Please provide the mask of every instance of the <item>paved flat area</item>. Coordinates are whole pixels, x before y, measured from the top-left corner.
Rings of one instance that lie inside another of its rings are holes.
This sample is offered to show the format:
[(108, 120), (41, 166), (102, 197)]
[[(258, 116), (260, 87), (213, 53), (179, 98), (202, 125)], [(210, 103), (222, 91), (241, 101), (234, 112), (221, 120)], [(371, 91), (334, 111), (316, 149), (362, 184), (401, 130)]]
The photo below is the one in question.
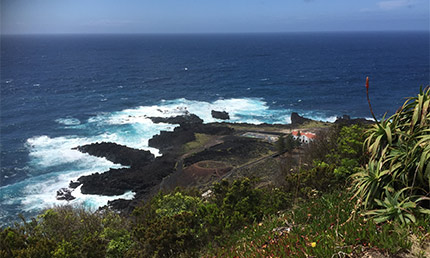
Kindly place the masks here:
[(266, 141), (270, 143), (273, 143), (277, 141), (279, 137), (278, 135), (266, 133), (259, 133), (251, 132), (247, 132), (241, 135), (244, 137), (255, 138), (260, 139)]

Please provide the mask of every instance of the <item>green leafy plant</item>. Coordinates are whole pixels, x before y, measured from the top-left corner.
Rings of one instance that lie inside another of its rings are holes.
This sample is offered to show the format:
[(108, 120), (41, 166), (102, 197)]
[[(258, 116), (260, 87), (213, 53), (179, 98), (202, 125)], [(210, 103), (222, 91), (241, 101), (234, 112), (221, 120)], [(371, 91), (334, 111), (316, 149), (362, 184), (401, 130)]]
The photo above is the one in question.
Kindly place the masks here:
[(384, 222), (390, 220), (398, 221), (402, 224), (408, 224), (411, 222), (415, 223), (416, 219), (413, 213), (413, 209), (416, 208), (416, 203), (408, 200), (412, 199), (410, 197), (402, 198), (402, 193), (408, 189), (405, 188), (397, 192), (392, 196), (388, 190), (385, 191), (385, 197), (384, 201), (378, 200), (380, 199), (375, 199), (376, 204), (381, 208), (374, 210), (369, 211), (364, 214), (369, 215), (374, 217), (375, 222), (379, 223)]
[[(370, 156), (369, 162), (365, 169), (353, 175), (355, 196), (359, 197), (362, 201), (364, 208), (376, 208), (369, 213), (378, 221), (384, 221), (388, 218), (399, 218), (402, 223), (413, 222), (413, 217), (421, 213), (429, 214), (430, 202), (428, 201), (430, 193), (430, 96), (430, 87), (421, 89), (417, 97), (409, 98), (396, 113), (388, 118), (383, 117), (380, 122), (375, 119), (376, 124), (367, 131), (367, 137), (364, 143), (364, 147)], [(365, 87), (368, 91), (368, 79)], [(393, 215), (394, 209), (398, 215)]]
[(389, 186), (389, 182), (391, 179), (389, 175), (389, 170), (383, 170), (382, 166), (383, 164), (379, 161), (370, 160), (366, 167), (366, 168), (359, 172), (353, 175), (355, 186), (355, 197), (359, 195), (363, 206), (366, 208), (372, 205), (375, 198), (381, 198), (384, 190)]

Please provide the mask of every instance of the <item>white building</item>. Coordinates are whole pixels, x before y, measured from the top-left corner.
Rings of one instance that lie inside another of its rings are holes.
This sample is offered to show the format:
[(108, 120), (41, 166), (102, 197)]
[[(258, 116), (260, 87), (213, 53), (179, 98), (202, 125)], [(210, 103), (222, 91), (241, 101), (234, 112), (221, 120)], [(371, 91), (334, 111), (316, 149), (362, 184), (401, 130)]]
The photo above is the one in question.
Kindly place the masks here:
[(316, 138), (316, 134), (315, 133), (307, 132), (293, 131), (292, 133), (293, 137), (295, 140), (298, 139), (303, 143), (308, 143), (312, 141)]

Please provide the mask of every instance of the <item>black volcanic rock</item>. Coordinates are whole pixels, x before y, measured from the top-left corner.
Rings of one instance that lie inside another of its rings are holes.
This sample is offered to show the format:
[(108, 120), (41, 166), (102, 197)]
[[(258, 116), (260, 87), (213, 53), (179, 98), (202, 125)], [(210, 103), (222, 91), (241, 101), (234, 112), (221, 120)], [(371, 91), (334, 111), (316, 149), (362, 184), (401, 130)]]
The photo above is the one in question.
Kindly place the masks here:
[(234, 133), (234, 129), (227, 126), (218, 126), (210, 124), (202, 124), (204, 125), (197, 126), (192, 130), (196, 133), (200, 133), (212, 135), (230, 135)]
[(235, 136), (227, 136), (223, 138), (224, 142), (213, 146), (200, 152), (194, 154), (184, 159), (183, 163), (186, 167), (191, 165), (197, 162), (206, 160), (223, 161), (227, 162), (231, 165), (236, 165), (234, 160), (239, 161), (241, 163), (247, 160), (259, 157), (261, 156), (261, 152), (265, 152), (273, 146), (266, 142), (261, 141), (257, 139), (248, 138)]
[(94, 194), (111, 196), (114, 195), (120, 195), (133, 188), (132, 180), (130, 180), (130, 172), (134, 172), (134, 168), (133, 170), (125, 168), (120, 169), (109, 169), (109, 171), (102, 173), (96, 173), (86, 176), (82, 176), (77, 180), (82, 184), (81, 191), (84, 194)]
[(161, 182), (162, 178), (172, 173), (175, 170), (176, 158), (167, 154), (157, 158), (152, 162), (144, 167), (134, 168), (130, 168), (110, 169), (109, 171), (102, 173), (96, 173), (86, 176), (82, 176), (77, 180), (82, 183), (81, 192), (84, 194), (91, 194), (106, 195), (110, 196), (115, 195), (121, 195), (130, 190), (137, 193), (148, 190), (151, 187)]
[(112, 162), (121, 164), (126, 166), (137, 167), (141, 167), (146, 165), (150, 163), (154, 159), (154, 155), (148, 151), (135, 149), (125, 146), (114, 143), (106, 142), (100, 143), (95, 143), (76, 147), (75, 149), (88, 154), (98, 157), (104, 157)]
[(56, 199), (59, 200), (64, 200), (69, 201), (75, 199), (75, 198), (71, 193), (72, 191), (70, 189), (66, 188), (62, 188), (58, 190), (57, 193)]
[(203, 120), (196, 115), (194, 114), (187, 114), (185, 115), (178, 116), (172, 117), (147, 117), (150, 119), (155, 123), (162, 123), (177, 124), (181, 125), (192, 124), (202, 124), (203, 122)]
[(173, 132), (161, 131), (160, 134), (154, 136), (148, 141), (148, 145), (155, 148), (159, 149), (162, 153), (166, 153), (168, 151), (174, 151), (182, 148), (182, 145), (188, 142), (196, 140), (195, 133), (200, 133), (212, 135), (231, 135), (235, 130), (231, 128), (226, 126), (217, 126), (210, 124), (192, 124), (194, 125), (187, 124), (183, 124), (180, 126), (175, 128)]
[[(82, 176), (76, 181), (70, 183), (70, 186), (76, 187), (82, 184), (80, 189), (83, 194), (93, 194), (110, 196), (123, 194), (128, 191), (132, 191), (136, 193), (135, 198), (140, 200), (145, 196), (149, 196), (153, 188), (161, 183), (162, 179), (176, 171), (177, 171), (177, 162), (182, 152), (183, 144), (195, 140), (195, 133), (226, 136), (234, 134), (233, 129), (223, 124), (203, 124), (201, 119), (193, 115), (187, 115), (186, 117), (176, 118), (182, 120), (164, 119), (154, 119), (158, 121), (177, 123), (181, 125), (175, 128), (173, 132), (167, 132), (163, 131), (149, 140), (149, 146), (157, 148), (163, 153), (163, 156), (155, 158), (149, 153), (110, 143), (99, 143), (81, 146), (78, 149), (89, 154), (101, 157), (105, 157), (111, 160), (125, 165), (130, 164), (130, 168), (111, 169), (105, 172)], [(132, 205), (137, 205), (135, 201), (119, 200), (109, 203), (109, 206), (119, 210), (130, 209)], [(243, 153), (252, 153), (256, 146), (254, 145), (241, 151), (239, 142), (232, 150), (230, 145), (223, 146), (230, 152), (238, 152), (241, 157)], [(204, 153), (213, 156), (215, 154), (225, 156), (229, 154), (221, 153), (223, 149), (217, 149), (215, 153)]]
[(116, 200), (108, 201), (108, 206), (113, 209), (118, 210), (126, 210), (129, 206), (132, 201), (133, 200), (118, 199), (114, 199)]
[(173, 150), (180, 147), (184, 144), (191, 141), (195, 140), (195, 135), (193, 131), (189, 130), (185, 130), (181, 127), (176, 127), (173, 132), (161, 131), (160, 134), (154, 136), (148, 141), (148, 145), (155, 148), (159, 149), (163, 153), (170, 150)]
[(81, 183), (77, 181), (70, 181), (69, 185), (69, 189), (70, 188), (74, 189), (78, 187)]
[(299, 125), (303, 124), (307, 122), (312, 122), (313, 120), (300, 116), (298, 113), (294, 112), (291, 115), (291, 124), (294, 125)]
[(338, 117), (335, 122), (335, 124), (349, 125), (358, 124), (373, 124), (374, 122), (375, 121), (364, 119), (366, 118), (361, 118), (351, 119), (350, 116), (346, 115), (341, 116), (343, 117)]
[(211, 113), (212, 117), (216, 119), (227, 120), (229, 120), (230, 119), (229, 114), (228, 112), (222, 111), (218, 111), (212, 110)]

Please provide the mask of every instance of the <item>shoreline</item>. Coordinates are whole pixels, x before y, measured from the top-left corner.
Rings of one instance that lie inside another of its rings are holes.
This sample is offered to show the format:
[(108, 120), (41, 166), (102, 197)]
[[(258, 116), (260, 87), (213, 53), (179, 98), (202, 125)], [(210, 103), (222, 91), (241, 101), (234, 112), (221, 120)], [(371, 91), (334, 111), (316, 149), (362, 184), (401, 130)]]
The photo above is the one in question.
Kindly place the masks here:
[[(80, 177), (68, 187), (82, 185), (85, 194), (111, 195), (116, 194), (124, 194), (126, 190), (136, 193), (132, 200), (117, 199), (108, 202), (106, 207), (130, 213), (140, 201), (147, 199), (161, 190), (169, 191), (179, 186), (203, 188), (224, 177), (224, 171), (221, 175), (219, 169), (203, 169), (196, 165), (202, 162), (221, 162), (228, 170), (230, 176), (233, 171), (241, 170), (248, 165), (257, 163), (264, 159), (277, 157), (274, 141), (267, 139), (290, 133), (294, 130), (311, 131), (319, 132), (336, 123), (350, 124), (359, 123), (372, 123), (365, 119), (351, 119), (347, 116), (340, 117), (335, 123), (320, 122), (305, 118), (293, 112), (291, 124), (259, 124), (220, 122), (204, 124), (202, 120), (193, 114), (164, 118), (150, 118), (156, 122), (167, 122), (180, 125), (172, 131), (162, 131), (149, 140), (149, 147), (157, 148), (163, 155), (155, 158), (148, 156), (149, 152), (145, 154), (150, 158), (148, 162), (126, 168), (115, 169)], [(76, 149), (94, 148), (96, 155), (104, 157), (115, 155), (120, 159), (122, 155), (114, 152), (111, 148), (116, 149), (121, 148), (132, 152), (138, 150), (112, 143), (97, 143), (78, 147)], [(246, 133), (259, 134), (263, 137), (250, 136)], [(101, 149), (108, 153), (100, 154)]]
[[(67, 204), (80, 206), (84, 205), (96, 209), (109, 206), (118, 207), (122, 207), (123, 211), (126, 203), (140, 203), (140, 201), (126, 200), (115, 200), (111, 199), (114, 192), (110, 193), (111, 196), (103, 195), (102, 191), (91, 190), (91, 186), (86, 187), (92, 194), (84, 194), (73, 192), (74, 189), (68, 187), (71, 180), (74, 181), (81, 177), (85, 176), (89, 177), (93, 174), (98, 174), (97, 178), (109, 181), (111, 177), (117, 180), (125, 181), (114, 176), (116, 172), (127, 171), (127, 167), (110, 162), (103, 157), (92, 156), (81, 153), (92, 159), (85, 158), (98, 167), (100, 162), (106, 165), (106, 169), (101, 169), (81, 171), (77, 171), (71, 174), (67, 180), (62, 174), (49, 179), (49, 174), (43, 174), (38, 177), (31, 177), (25, 180), (15, 184), (3, 186), (4, 193), (12, 196), (19, 188), (29, 193), (9, 203), (5, 208), (2, 220), (6, 223), (18, 212), (23, 212), (28, 215), (32, 216), (44, 209), (53, 206)], [(172, 121), (172, 124), (164, 124), (161, 128), (172, 128), (158, 135), (180, 134), (187, 135), (193, 137), (196, 133), (199, 137), (212, 134), (211, 139), (217, 141), (224, 136), (216, 134), (218, 133), (226, 135), (233, 134), (239, 138), (244, 132), (260, 132), (273, 134), (288, 133), (295, 127), (303, 129), (304, 125), (297, 125), (277, 123), (269, 124), (265, 123), (255, 124), (243, 122), (237, 122), (227, 120), (223, 122), (211, 122), (202, 124), (200, 128), (196, 127), (191, 129), (197, 129), (191, 133), (186, 131), (190, 129), (185, 126), (186, 130), (175, 129), (183, 132), (175, 132), (174, 127), (178, 121)], [(180, 146), (192, 147), (188, 150), (192, 152), (204, 150), (198, 145), (204, 145), (208, 142), (198, 142), (203, 139), (197, 139), (190, 143), (180, 142), (174, 144), (176, 145), (175, 151), (169, 150), (170, 156), (160, 160), (159, 164), (163, 164), (163, 160), (167, 162), (164, 170), (159, 174), (158, 178), (150, 173), (147, 177), (151, 183), (145, 185), (141, 187), (124, 187), (121, 193), (115, 187), (111, 190), (116, 191), (115, 195), (135, 190), (135, 199), (139, 200), (144, 199), (152, 195), (162, 188), (171, 188), (180, 181), (182, 185), (191, 179), (178, 178), (175, 167), (177, 160), (181, 153), (175, 153)], [(56, 192), (62, 188), (68, 188), (72, 196), (79, 197), (75, 200), (68, 201), (56, 199)], [(313, 121), (310, 126), (327, 126), (333, 123)], [(168, 148), (171, 143), (163, 139), (163, 137), (157, 137), (160, 139), (159, 144), (163, 145), (163, 141), (169, 143), (161, 148)], [(41, 192), (35, 189), (30, 190), (38, 185), (46, 190)], [(143, 149), (150, 149), (153, 154), (158, 148), (148, 146)], [(41, 183), (34, 184), (25, 182), (29, 180), (41, 181)], [(207, 185), (210, 180), (204, 178), (201, 185)], [(70, 145), (70, 149), (76, 148), (81, 145)], [(58, 185), (59, 180), (64, 181), (64, 185)], [(132, 174), (136, 176), (139, 174), (136, 169)], [(265, 155), (265, 153), (256, 155), (259, 157)], [(238, 147), (244, 143), (236, 143)], [(148, 171), (156, 169), (156, 165)], [(217, 132), (212, 130), (227, 130)], [(17, 205), (23, 207), (27, 206), (24, 210)], [(272, 148), (265, 146), (266, 150)], [(49, 141), (55, 140), (48, 137)], [(102, 175), (109, 171), (110, 174)], [(237, 132), (228, 131), (232, 129)]]

